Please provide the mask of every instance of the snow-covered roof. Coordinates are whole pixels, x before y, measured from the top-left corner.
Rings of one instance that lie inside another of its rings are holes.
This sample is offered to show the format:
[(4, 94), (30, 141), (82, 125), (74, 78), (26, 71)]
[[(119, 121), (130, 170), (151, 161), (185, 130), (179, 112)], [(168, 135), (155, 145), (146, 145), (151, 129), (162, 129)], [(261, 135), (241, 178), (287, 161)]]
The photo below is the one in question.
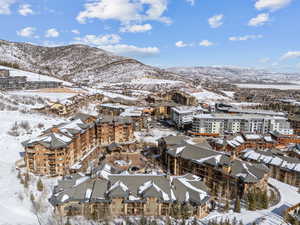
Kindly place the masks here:
[(243, 152), (242, 158), (259, 162), (262, 162), (268, 165), (279, 167), (283, 169), (289, 170), (291, 171), (300, 172), (300, 160), (296, 158), (293, 158), (282, 155), (276, 154), (269, 150), (270, 151), (262, 151), (249, 149)]

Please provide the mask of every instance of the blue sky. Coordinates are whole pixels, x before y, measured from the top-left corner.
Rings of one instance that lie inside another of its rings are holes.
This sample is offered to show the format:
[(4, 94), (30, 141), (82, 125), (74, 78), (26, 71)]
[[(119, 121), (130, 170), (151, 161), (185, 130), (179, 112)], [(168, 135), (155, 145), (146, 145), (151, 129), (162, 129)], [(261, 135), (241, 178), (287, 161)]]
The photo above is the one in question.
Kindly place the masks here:
[(0, 0), (0, 23), (1, 31), (0, 39), (25, 42), (48, 46), (64, 45), (74, 43), (81, 43), (105, 49), (120, 55), (130, 56), (138, 59), (145, 63), (161, 67), (184, 66), (228, 65), (234, 66), (264, 68), (276, 71), (300, 71), (300, 0), (295, 0)]

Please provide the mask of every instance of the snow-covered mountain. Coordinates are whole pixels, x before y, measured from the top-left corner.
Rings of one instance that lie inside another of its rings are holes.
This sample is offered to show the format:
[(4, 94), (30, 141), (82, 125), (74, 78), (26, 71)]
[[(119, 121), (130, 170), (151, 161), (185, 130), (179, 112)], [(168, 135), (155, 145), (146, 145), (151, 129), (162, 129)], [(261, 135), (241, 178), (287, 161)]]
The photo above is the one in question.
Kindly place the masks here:
[(167, 71), (168, 71), (191, 78), (195, 79), (199, 79), (218, 80), (222, 82), (230, 81), (231, 82), (269, 82), (271, 83), (276, 82), (280, 82), (295, 81), (300, 79), (300, 74), (294, 73), (275, 72), (271, 72), (266, 70), (249, 68), (245, 68), (225, 66), (217, 66), (203, 67), (178, 67), (168, 68)]
[(134, 59), (118, 56), (104, 50), (83, 45), (74, 45), (55, 47), (47, 47), (37, 46), (26, 43), (20, 43), (4, 41), (0, 41), (0, 64), (42, 74), (48, 75), (72, 82), (91, 84), (104, 81), (109, 82), (120, 82), (127, 81), (138, 78), (147, 77), (171, 79), (180, 79), (180, 77), (170, 72), (146, 65)]

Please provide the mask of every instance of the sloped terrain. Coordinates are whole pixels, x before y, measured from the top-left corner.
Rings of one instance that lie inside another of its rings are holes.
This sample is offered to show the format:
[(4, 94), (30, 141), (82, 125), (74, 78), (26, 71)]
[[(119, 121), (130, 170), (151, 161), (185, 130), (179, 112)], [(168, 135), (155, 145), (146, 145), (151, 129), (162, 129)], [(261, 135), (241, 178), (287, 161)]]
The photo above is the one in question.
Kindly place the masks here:
[(23, 70), (47, 75), (72, 82), (88, 84), (92, 84), (103, 81), (110, 82), (121, 82), (143, 77), (149, 77), (169, 79), (180, 79), (180, 76), (154, 67), (148, 66), (134, 59), (114, 55), (111, 53), (100, 49), (82, 45), (74, 45), (55, 47), (47, 47), (37, 46), (25, 43), (19, 43), (4, 41), (0, 41), (0, 64), (11, 67), (18, 68)]

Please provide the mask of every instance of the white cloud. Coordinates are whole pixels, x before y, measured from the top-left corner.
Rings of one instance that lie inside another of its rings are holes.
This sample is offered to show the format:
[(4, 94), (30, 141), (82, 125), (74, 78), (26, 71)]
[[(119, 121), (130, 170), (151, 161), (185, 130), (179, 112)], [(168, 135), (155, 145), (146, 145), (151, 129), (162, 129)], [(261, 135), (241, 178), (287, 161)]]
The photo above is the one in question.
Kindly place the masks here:
[(223, 14), (218, 14), (220, 15), (216, 15), (208, 19), (208, 22), (212, 29), (213, 28), (217, 28), (223, 25), (222, 18), (223, 20), (224, 16)]
[(195, 1), (197, 0), (186, 0), (187, 2), (193, 6), (195, 5)]
[(16, 0), (0, 0), (0, 14), (8, 15), (11, 14), (10, 6), (16, 2)]
[(100, 36), (92, 35), (87, 35), (83, 37), (77, 37), (73, 39), (76, 41), (76, 43), (80, 43), (95, 46), (100, 46), (107, 45), (116, 44), (120, 42), (121, 38), (119, 35), (115, 34), (109, 34), (105, 35), (98, 35)]
[(24, 37), (30, 38), (33, 37), (37, 38), (39, 36), (35, 36), (35, 34), (36, 28), (34, 27), (28, 27), (24, 28), (19, 31), (17, 31), (17, 35)]
[(179, 41), (175, 43), (175, 46), (181, 48), (189, 46), (188, 45), (188, 44), (182, 41)]
[(155, 47), (147, 47), (143, 48), (132, 45), (120, 44), (116, 44), (118, 45), (114, 45), (98, 46), (98, 47), (107, 51), (109, 51), (119, 55), (123, 55), (135, 57), (147, 57), (156, 55), (160, 53), (160, 52), (159, 48)]
[(269, 21), (269, 14), (267, 13), (263, 13), (259, 14), (255, 17), (251, 19), (248, 23), (249, 26), (261, 26), (265, 24), (265, 23)]
[(293, 1), (291, 0), (258, 0), (255, 4), (255, 8), (259, 10), (267, 9), (273, 11), (280, 9), (284, 7), (285, 7)]
[(33, 10), (31, 9), (31, 5), (29, 4), (24, 4), (19, 6), (19, 10), (18, 11), (20, 15), (25, 16), (34, 14)]
[(80, 12), (76, 19), (81, 23), (86, 23), (88, 19), (97, 19), (104, 20), (111, 19), (120, 21), (123, 24), (129, 24), (133, 22), (140, 22), (147, 21), (151, 20), (158, 21), (165, 23), (171, 23), (171, 20), (169, 18), (162, 16), (167, 9), (168, 0), (137, 0), (133, 1), (129, 0), (95, 0), (92, 2), (85, 4), (85, 10)]
[(263, 37), (262, 35), (247, 35), (243, 36), (235, 36), (229, 37), (229, 40), (232, 41), (243, 41), (250, 40), (259, 39)]
[(48, 38), (54, 38), (59, 37), (60, 34), (59, 31), (58, 31), (54, 28), (50, 28), (52, 29), (47, 30), (45, 34), (45, 37)]
[(145, 24), (143, 25), (129, 25), (121, 28), (120, 31), (123, 32), (129, 32), (133, 33), (144, 32), (151, 30), (152, 28), (151, 24)]
[(80, 31), (76, 29), (71, 30), (72, 33), (79, 35), (80, 33)]
[(290, 51), (286, 53), (281, 57), (282, 60), (291, 59), (300, 58), (300, 51)]
[(214, 43), (207, 40), (203, 40), (198, 44), (201, 46), (208, 47), (214, 45)]

